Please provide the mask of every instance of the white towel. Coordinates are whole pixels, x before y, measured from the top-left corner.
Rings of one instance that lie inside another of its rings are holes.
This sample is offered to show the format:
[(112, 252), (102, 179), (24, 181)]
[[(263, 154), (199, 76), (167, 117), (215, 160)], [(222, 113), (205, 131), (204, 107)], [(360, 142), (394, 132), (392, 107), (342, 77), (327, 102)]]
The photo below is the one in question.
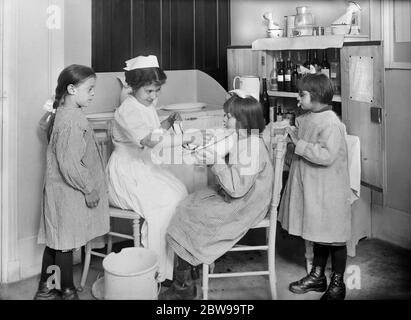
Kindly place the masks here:
[(352, 192), (351, 197), (351, 205), (355, 201), (360, 198), (361, 178), (361, 169), (360, 146), (360, 141), (358, 136), (346, 135), (346, 139), (348, 156), (348, 161), (350, 180), (350, 187)]

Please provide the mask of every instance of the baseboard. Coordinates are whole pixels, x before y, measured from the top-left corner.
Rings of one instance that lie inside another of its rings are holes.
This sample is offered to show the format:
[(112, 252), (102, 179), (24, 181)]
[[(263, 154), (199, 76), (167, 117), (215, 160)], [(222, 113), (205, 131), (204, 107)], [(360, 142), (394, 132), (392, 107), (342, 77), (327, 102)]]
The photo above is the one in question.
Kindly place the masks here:
[(407, 249), (411, 249), (411, 213), (405, 212), (391, 208), (373, 204), (372, 207), (372, 237), (386, 241)]

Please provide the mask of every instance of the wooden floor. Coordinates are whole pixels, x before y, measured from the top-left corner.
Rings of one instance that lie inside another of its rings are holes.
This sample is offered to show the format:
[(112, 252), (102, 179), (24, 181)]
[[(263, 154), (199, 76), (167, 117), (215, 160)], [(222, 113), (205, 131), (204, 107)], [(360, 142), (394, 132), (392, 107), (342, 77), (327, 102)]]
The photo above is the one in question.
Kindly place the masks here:
[[(390, 244), (376, 239), (364, 239), (358, 244), (356, 257), (349, 257), (347, 263), (347, 271), (345, 276), (347, 287), (347, 300), (400, 299), (411, 299), (411, 251)], [(321, 298), (321, 293), (310, 293), (299, 295), (291, 293), (288, 289), (288, 284), (305, 276), (304, 253), (304, 242), (299, 238), (291, 236), (281, 230), (278, 230), (277, 247), (277, 262), (276, 262), (278, 282), (277, 286), (279, 299), (294, 300), (315, 300)], [(234, 299), (265, 300), (270, 299), (268, 279), (264, 276), (257, 277), (214, 279), (210, 280), (210, 287), (209, 300), (229, 300)], [(247, 266), (255, 268), (262, 268), (266, 262), (266, 255), (261, 253), (253, 253), (235, 252), (217, 261), (215, 272), (228, 270), (246, 270)], [(39, 276), (15, 283), (0, 286), (0, 299), (8, 299), (19, 300), (32, 299), (37, 287)], [(101, 258), (93, 257), (92, 263), (85, 290), (80, 293), (80, 298), (86, 300), (94, 298), (91, 292), (91, 287), (95, 280), (104, 273), (101, 264)], [(80, 280), (82, 265), (76, 265), (74, 275), (75, 283), (78, 284)], [(201, 299), (201, 286), (198, 282), (199, 295), (196, 299)], [(351, 278), (355, 272), (356, 282)], [(331, 271), (328, 265), (327, 274)]]

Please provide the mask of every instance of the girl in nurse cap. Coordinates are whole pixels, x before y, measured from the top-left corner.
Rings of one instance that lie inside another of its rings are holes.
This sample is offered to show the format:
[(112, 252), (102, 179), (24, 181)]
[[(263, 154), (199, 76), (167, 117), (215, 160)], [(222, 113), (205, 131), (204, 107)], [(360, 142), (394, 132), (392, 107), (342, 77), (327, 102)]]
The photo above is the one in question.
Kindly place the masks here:
[[(165, 143), (169, 135), (164, 131), (169, 129), (179, 117), (178, 113), (172, 114), (161, 123), (155, 108), (160, 90), (166, 79), (166, 74), (159, 66), (156, 56), (139, 56), (126, 62), (125, 73), (125, 79), (131, 91), (115, 112), (112, 133), (112, 137), (115, 148), (107, 165), (107, 171), (109, 190), (109, 198), (111, 205), (124, 209), (131, 210), (145, 218), (142, 227), (142, 242), (145, 247), (151, 249), (157, 254), (159, 261), (159, 281), (172, 280), (174, 252), (167, 246), (166, 237), (166, 231), (177, 204), (188, 195), (185, 185), (170, 171), (170, 166), (164, 166), (153, 162), (151, 155), (154, 148), (159, 140), (152, 138), (159, 131), (164, 133), (164, 139), (160, 140)], [(183, 143), (192, 142), (192, 137), (183, 135), (182, 139), (173, 139)]]

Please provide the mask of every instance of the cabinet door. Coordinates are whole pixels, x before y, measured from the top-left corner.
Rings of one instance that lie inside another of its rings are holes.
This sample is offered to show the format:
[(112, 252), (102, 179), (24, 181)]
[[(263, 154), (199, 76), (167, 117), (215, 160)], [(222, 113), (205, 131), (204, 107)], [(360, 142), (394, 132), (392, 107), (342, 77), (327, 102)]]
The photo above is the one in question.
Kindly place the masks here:
[(375, 190), (383, 191), (383, 152), (385, 152), (383, 142), (384, 111), (383, 106), (384, 97), (383, 92), (383, 78), (384, 72), (382, 47), (379, 45), (352, 45), (344, 46), (341, 50), (341, 87), (342, 115), (343, 121), (346, 125), (348, 134), (355, 135), (359, 137), (361, 145), (361, 180), (363, 185), (368, 186)]

